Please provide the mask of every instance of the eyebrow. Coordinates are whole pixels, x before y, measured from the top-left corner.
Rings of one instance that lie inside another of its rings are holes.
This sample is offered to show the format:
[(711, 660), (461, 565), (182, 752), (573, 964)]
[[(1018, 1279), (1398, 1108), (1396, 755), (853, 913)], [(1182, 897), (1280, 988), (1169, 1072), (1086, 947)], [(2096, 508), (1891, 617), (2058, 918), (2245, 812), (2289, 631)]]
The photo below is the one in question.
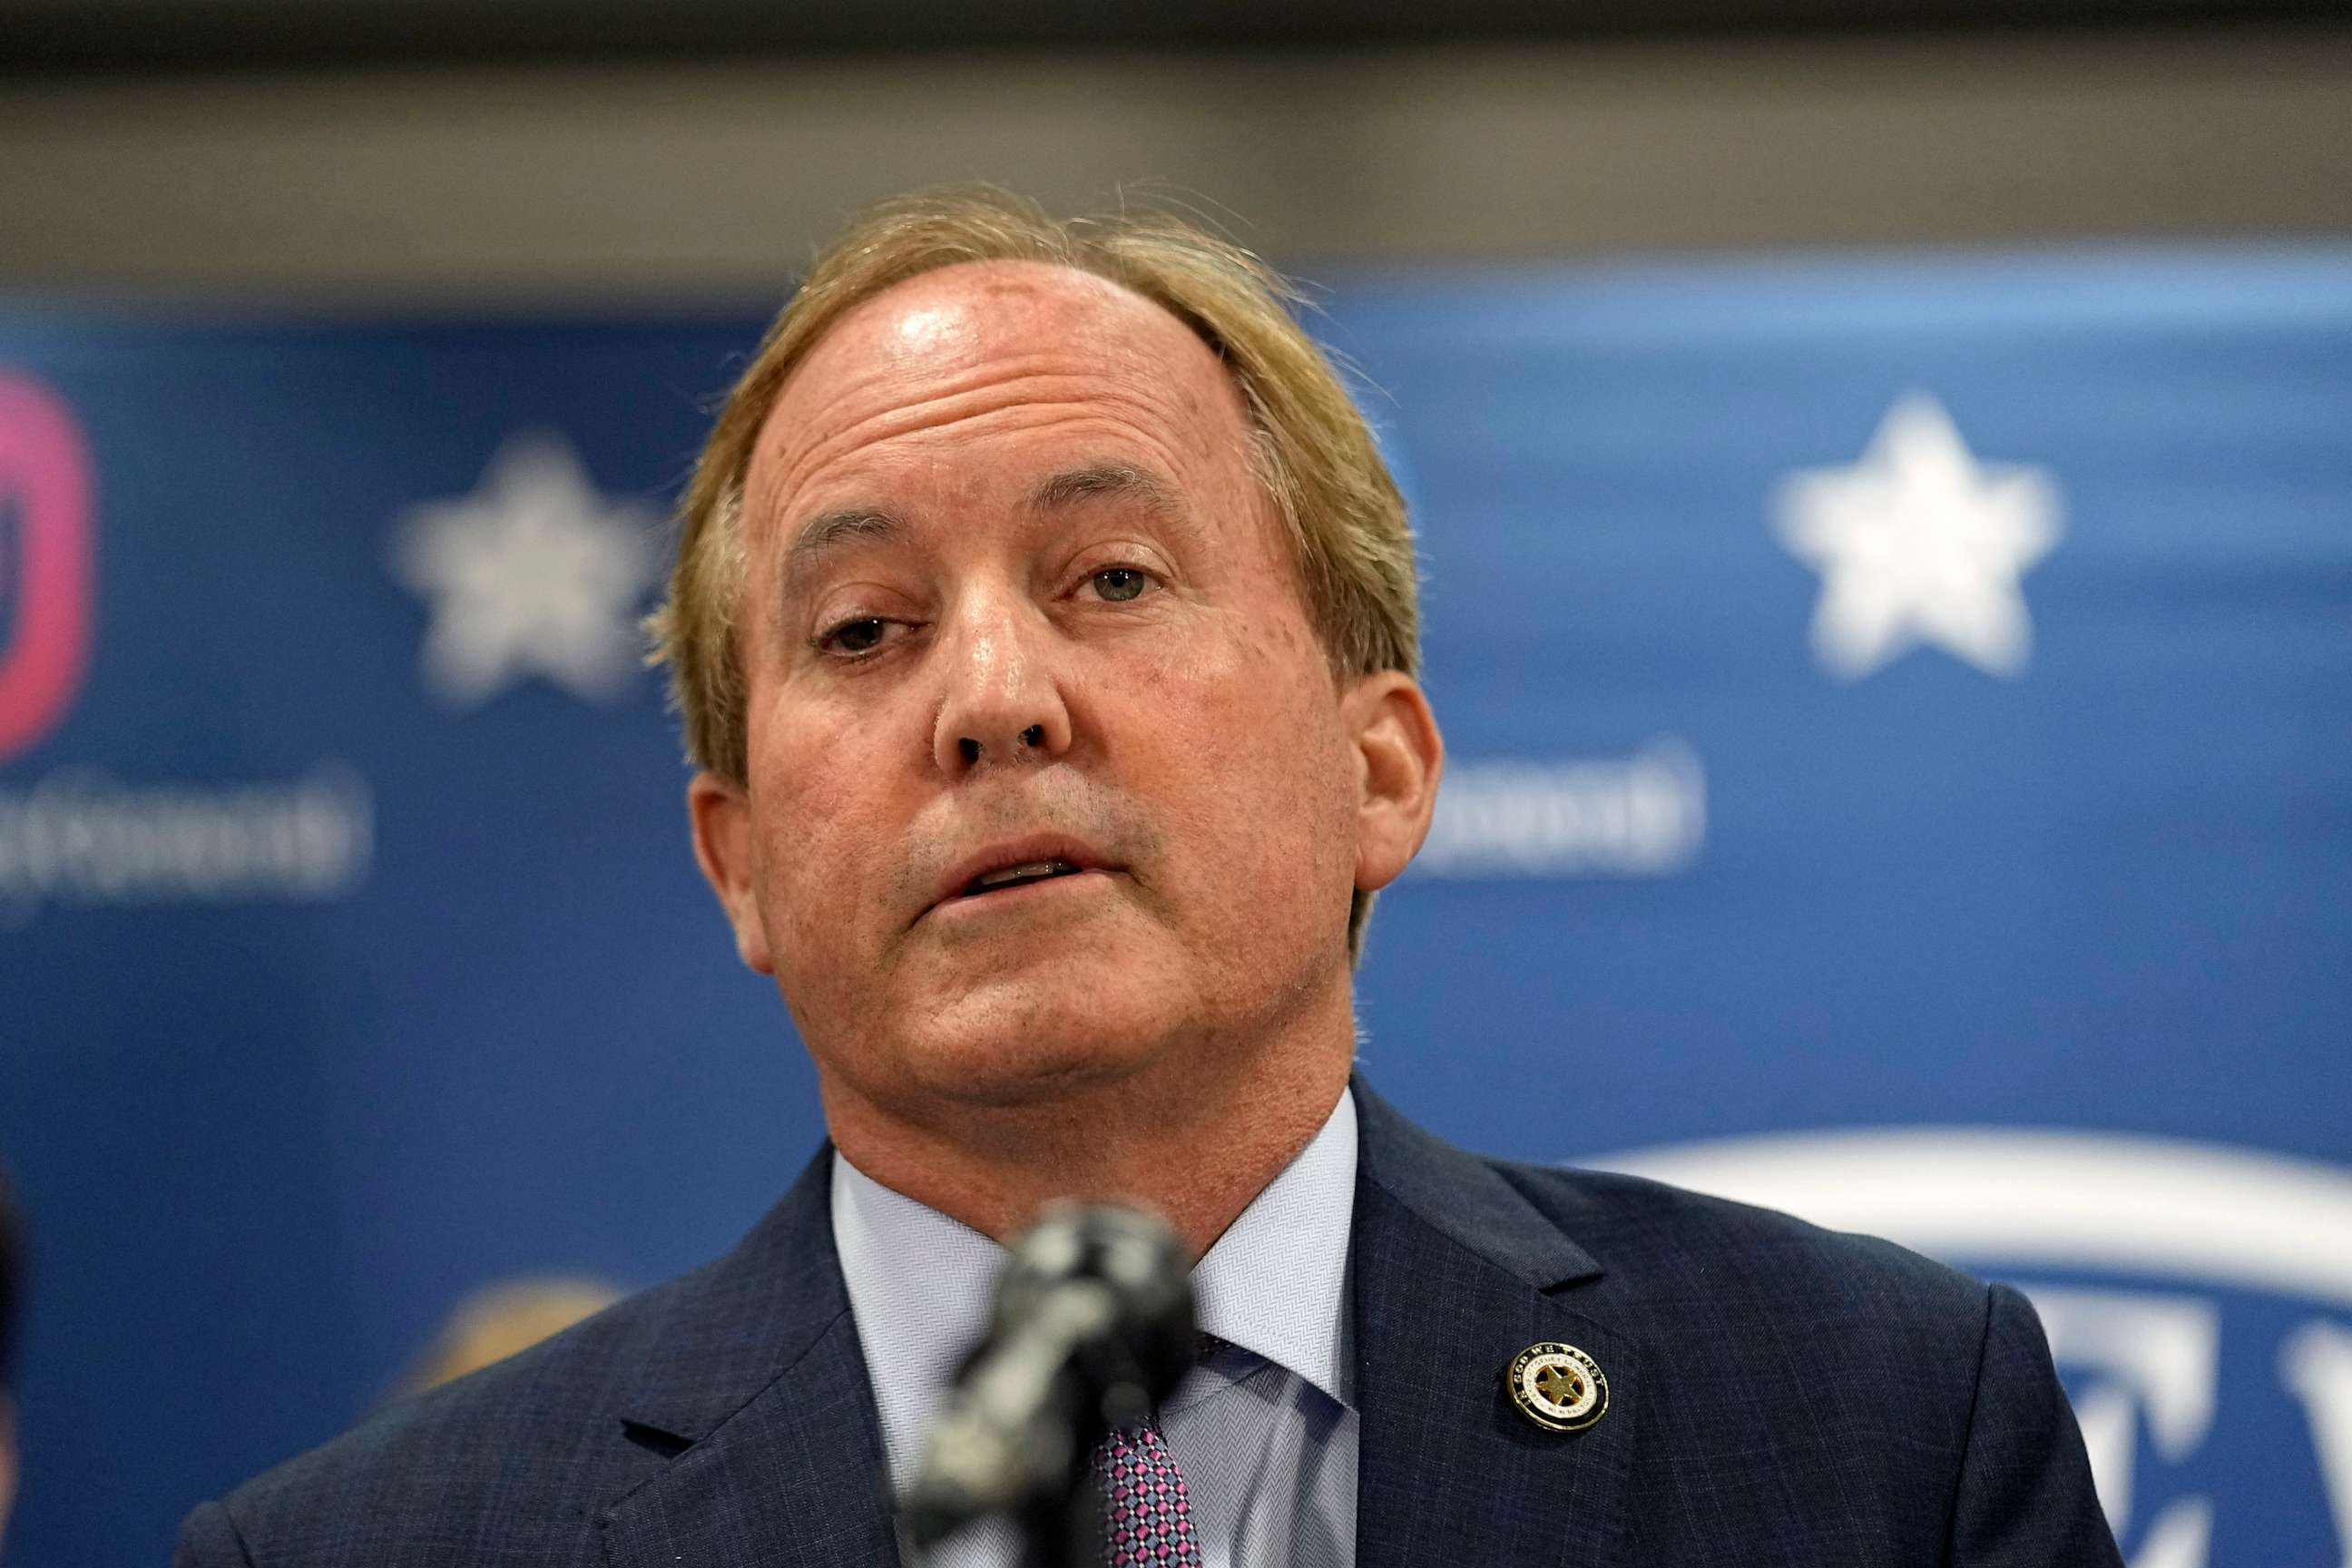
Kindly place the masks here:
[(887, 542), (906, 532), (906, 522), (898, 514), (872, 507), (846, 507), (821, 512), (802, 523), (788, 551), (782, 573), (782, 601), (788, 602), (797, 591), (805, 574), (823, 557), (850, 543)]
[[(1157, 476), (1134, 465), (1115, 460), (1092, 463), (1054, 473), (1032, 486), (1025, 501), (1032, 511), (1057, 513), (1096, 500), (1127, 500), (1139, 504), (1158, 520), (1196, 537), (1199, 526), (1174, 490)], [(821, 511), (801, 523), (782, 566), (780, 604), (791, 602), (813, 567), (825, 556), (848, 545), (889, 542), (909, 532), (908, 521), (898, 513), (873, 506), (850, 506)]]
[(1150, 471), (1118, 459), (1087, 464), (1051, 475), (1033, 487), (1028, 500), (1032, 510), (1042, 513), (1063, 511), (1097, 499), (1136, 504), (1155, 521), (1180, 536), (1188, 546), (1197, 549), (1207, 546), (1202, 524), (1181, 491)]
[(1033, 510), (1062, 510), (1086, 501), (1101, 499), (1125, 500), (1140, 502), (1150, 510), (1170, 517), (1181, 516), (1184, 510), (1171, 489), (1159, 478), (1143, 469), (1124, 462), (1104, 461), (1055, 473), (1033, 487), (1028, 500)]

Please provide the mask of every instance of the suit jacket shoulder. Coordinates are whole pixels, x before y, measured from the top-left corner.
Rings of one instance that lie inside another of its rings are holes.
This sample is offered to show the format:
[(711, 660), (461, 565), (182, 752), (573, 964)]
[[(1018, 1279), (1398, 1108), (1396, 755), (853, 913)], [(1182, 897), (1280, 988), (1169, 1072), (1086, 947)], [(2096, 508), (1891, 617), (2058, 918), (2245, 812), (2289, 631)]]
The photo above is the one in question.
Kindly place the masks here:
[(815, 1405), (843, 1452), (880, 1451), (829, 1230), (829, 1148), (741, 1244), (726, 1257), (625, 1300), (519, 1355), (393, 1407), (194, 1511), (183, 1527), (177, 1561), (184, 1564), (374, 1563), (587, 1563), (601, 1561), (607, 1515), (696, 1444), (726, 1427), (761, 1396), (814, 1360), (836, 1397)]
[(1958, 1349), (1959, 1363), (1970, 1363), (1986, 1325), (1988, 1287), (1958, 1270), (1876, 1237), (1831, 1231), (1789, 1215), (1627, 1174), (1492, 1161), (1496, 1173), (1548, 1219), (1603, 1262), (1613, 1291), (1639, 1297), (1653, 1332), (1715, 1331), (1736, 1326), (1752, 1332), (1769, 1321), (1799, 1318), (1809, 1335), (1852, 1331), (1927, 1336), (1919, 1348)]
[[(1358, 1087), (1364, 1131), (1356, 1247), (1364, 1436), (1360, 1475), (1360, 1557), (1367, 1564), (1477, 1561), (1592, 1563), (2057, 1565), (2116, 1563), (2076, 1431), (2030, 1308), (2013, 1289), (1989, 1286), (1885, 1241), (1829, 1232), (1786, 1215), (1626, 1176), (1489, 1160), (1451, 1148)], [(1607, 1382), (1605, 1411), (1587, 1431), (1550, 1433), (1527, 1419), (1497, 1384), (1517, 1350), (1553, 1342), (1587, 1352)]]

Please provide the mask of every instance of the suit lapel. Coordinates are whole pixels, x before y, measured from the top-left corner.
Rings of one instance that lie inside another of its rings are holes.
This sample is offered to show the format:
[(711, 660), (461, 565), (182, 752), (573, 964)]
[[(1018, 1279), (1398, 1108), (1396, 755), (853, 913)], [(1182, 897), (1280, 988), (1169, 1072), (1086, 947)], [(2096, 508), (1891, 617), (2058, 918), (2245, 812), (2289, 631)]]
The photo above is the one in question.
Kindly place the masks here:
[[(1638, 1347), (1628, 1334), (1582, 1310), (1578, 1288), (1601, 1277), (1601, 1268), (1492, 1167), (1418, 1131), (1359, 1082), (1360, 1157), (1352, 1249), (1361, 1443), (1359, 1465), (1357, 1561), (1364, 1568), (1407, 1568), (1407, 1564), (1513, 1563), (1600, 1568), (1621, 1558), (1625, 1485), (1642, 1396)], [(1522, 1349), (1546, 1340), (1581, 1348), (1600, 1365), (1610, 1385), (1610, 1412), (1580, 1434), (1543, 1431), (1512, 1407), (1503, 1393), (1502, 1370)]]
[(652, 1341), (656, 1346), (621, 1425), (642, 1475), (603, 1516), (603, 1547), (611, 1568), (680, 1568), (681, 1564), (862, 1568), (898, 1561), (878, 1418), (834, 1246), (830, 1215), (831, 1150), (828, 1145), (746, 1242), (702, 1275), (694, 1276)]

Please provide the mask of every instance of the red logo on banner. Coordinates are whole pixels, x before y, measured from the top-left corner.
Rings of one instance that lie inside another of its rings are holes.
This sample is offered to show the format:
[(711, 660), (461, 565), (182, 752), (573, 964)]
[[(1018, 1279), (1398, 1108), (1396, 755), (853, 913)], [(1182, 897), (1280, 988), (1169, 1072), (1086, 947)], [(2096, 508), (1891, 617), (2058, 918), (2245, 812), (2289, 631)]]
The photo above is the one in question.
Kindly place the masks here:
[(27, 376), (0, 370), (0, 761), (27, 750), (58, 723), (72, 704), (89, 654), (92, 587), (91, 482), (86, 447), (69, 409), (49, 389)]

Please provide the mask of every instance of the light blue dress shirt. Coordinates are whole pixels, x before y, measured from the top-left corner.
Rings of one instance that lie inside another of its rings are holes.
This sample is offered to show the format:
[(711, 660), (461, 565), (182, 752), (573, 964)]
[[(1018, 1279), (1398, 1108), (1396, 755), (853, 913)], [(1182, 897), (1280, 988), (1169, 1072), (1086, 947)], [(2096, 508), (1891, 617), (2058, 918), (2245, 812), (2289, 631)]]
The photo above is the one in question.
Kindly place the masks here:
[[(1257, 1195), (1194, 1268), (1200, 1328), (1232, 1346), (1197, 1365), (1160, 1409), (1161, 1430), (1185, 1478), (1205, 1568), (1288, 1563), (1303, 1568), (1348, 1568), (1353, 1563), (1360, 1419), (1356, 1406), (1348, 1267), (1359, 1131), (1351, 1093), (1345, 1091), (1313, 1141)], [(906, 1487), (962, 1356), (982, 1333), (1004, 1250), (990, 1238), (870, 1179), (835, 1152), (831, 1205), (835, 1238), (874, 1391), (894, 1490)], [(992, 1520), (957, 1533), (923, 1560), (929, 1568), (1017, 1568), (1019, 1545), (1008, 1523)]]

